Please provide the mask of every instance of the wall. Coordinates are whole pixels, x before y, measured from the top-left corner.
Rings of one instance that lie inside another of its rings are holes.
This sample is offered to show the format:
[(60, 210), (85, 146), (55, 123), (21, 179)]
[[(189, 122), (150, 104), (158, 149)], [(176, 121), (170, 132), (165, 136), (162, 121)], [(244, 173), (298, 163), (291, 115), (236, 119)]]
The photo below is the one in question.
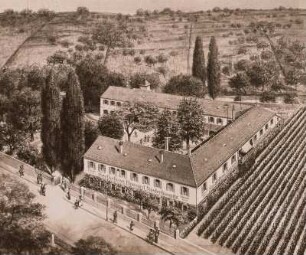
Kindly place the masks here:
[[(127, 187), (131, 187), (135, 189), (141, 189), (145, 191), (156, 195), (165, 197), (171, 200), (175, 200), (192, 205), (196, 205), (196, 188), (171, 182), (174, 186), (174, 192), (168, 191), (166, 189), (166, 184), (170, 182), (166, 180), (161, 179), (157, 178), (161, 181), (161, 188), (154, 187), (154, 182), (153, 182), (156, 178), (149, 176), (150, 181), (149, 185), (147, 184), (143, 184), (143, 177), (146, 176), (137, 172), (138, 178), (137, 182), (130, 180), (131, 173), (136, 173), (134, 172), (120, 168), (116, 168), (116, 174), (114, 175), (110, 174), (110, 168), (111, 166), (104, 164), (105, 168), (105, 172), (99, 171), (98, 168), (99, 162), (95, 162), (88, 159), (84, 159), (84, 172), (91, 175), (98, 176), (111, 182), (120, 184)], [(189, 191), (189, 196), (185, 196), (181, 194), (181, 186), (187, 187)], [(95, 169), (89, 168), (89, 162), (94, 162), (95, 166)], [(121, 170), (125, 170), (125, 178), (120, 176)]]

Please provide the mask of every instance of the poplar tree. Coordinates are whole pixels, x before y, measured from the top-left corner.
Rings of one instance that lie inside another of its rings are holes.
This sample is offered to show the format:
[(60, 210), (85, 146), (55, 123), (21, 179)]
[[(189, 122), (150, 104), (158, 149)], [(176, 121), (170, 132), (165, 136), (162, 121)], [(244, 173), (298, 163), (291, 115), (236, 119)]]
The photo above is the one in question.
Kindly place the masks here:
[(197, 78), (200, 79), (205, 85), (206, 79), (206, 73), (205, 58), (204, 54), (202, 38), (199, 36), (196, 37), (193, 58), (192, 75)]
[(214, 100), (218, 95), (220, 91), (220, 82), (221, 76), (220, 65), (218, 59), (218, 48), (216, 42), (216, 40), (214, 36), (212, 36), (210, 41), (209, 48), (208, 58), (207, 73), (208, 88), (209, 94)]
[(78, 78), (74, 71), (70, 71), (68, 75), (66, 90), (66, 95), (63, 101), (63, 104), (61, 118), (61, 152), (62, 158), (61, 162), (62, 166), (62, 169), (66, 175), (70, 176), (73, 181), (76, 174), (82, 170), (82, 159), (85, 149), (85, 133), (84, 108), (83, 97)]
[(60, 113), (61, 109), (60, 94), (60, 90), (55, 80), (55, 70), (51, 69), (42, 88), (41, 95), (41, 108), (42, 112), (41, 127), (42, 152), (46, 164), (50, 167), (52, 172), (58, 165), (60, 160), (59, 144), (60, 142)]

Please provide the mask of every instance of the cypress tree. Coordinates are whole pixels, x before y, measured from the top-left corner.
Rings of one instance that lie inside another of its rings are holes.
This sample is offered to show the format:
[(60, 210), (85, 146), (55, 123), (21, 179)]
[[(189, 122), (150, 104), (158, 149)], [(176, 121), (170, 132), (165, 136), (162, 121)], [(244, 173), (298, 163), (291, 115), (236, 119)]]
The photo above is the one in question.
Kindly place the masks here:
[(63, 101), (63, 105), (61, 117), (61, 152), (62, 158), (61, 162), (64, 173), (69, 176), (74, 180), (76, 174), (80, 172), (83, 164), (82, 159), (85, 149), (85, 137), (84, 133), (85, 129), (84, 112), (84, 108), (83, 97), (78, 78), (74, 71), (70, 71), (68, 75), (66, 90), (66, 95)]
[(200, 79), (205, 85), (206, 77), (205, 57), (204, 54), (202, 38), (199, 36), (196, 37), (193, 58), (192, 75), (197, 78)]
[(220, 65), (218, 59), (218, 48), (217, 46), (215, 37), (213, 36), (210, 41), (209, 48), (208, 58), (207, 73), (208, 89), (210, 96), (214, 99), (218, 96), (220, 89), (220, 77), (221, 79)]
[(51, 69), (47, 77), (45, 82), (42, 87), (41, 96), (41, 106), (42, 112), (41, 125), (41, 129), (42, 151), (43, 157), (46, 163), (52, 170), (58, 166), (60, 158), (59, 157), (60, 154), (59, 150), (60, 134), (60, 113), (61, 109), (60, 96), (60, 90), (58, 86), (55, 81), (55, 72)]

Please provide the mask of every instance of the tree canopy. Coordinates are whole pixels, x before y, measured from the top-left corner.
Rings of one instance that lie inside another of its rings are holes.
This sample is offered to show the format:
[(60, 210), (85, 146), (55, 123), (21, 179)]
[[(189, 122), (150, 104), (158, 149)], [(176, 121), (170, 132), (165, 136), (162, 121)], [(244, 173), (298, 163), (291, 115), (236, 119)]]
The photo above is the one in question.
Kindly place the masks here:
[(72, 249), (72, 254), (75, 255), (114, 255), (117, 253), (115, 249), (101, 237), (95, 236), (90, 236), (85, 239), (81, 239), (76, 242), (74, 247)]
[(119, 115), (116, 113), (110, 113), (112, 114), (103, 115), (100, 119), (98, 124), (101, 135), (109, 137), (116, 139), (122, 139), (124, 132), (123, 125)]
[(196, 38), (194, 50), (193, 58), (192, 75), (197, 78), (200, 79), (205, 85), (206, 78), (206, 74), (205, 57), (203, 47), (202, 37), (198, 36)]

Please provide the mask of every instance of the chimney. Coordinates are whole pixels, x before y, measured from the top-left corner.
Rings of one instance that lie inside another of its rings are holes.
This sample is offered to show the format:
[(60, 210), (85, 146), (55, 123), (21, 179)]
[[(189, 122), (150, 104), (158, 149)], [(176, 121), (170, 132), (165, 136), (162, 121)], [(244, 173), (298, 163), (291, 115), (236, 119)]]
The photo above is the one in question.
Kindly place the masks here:
[(160, 155), (160, 163), (163, 163), (164, 159), (164, 151), (162, 150), (159, 151)]
[(122, 154), (123, 152), (123, 141), (120, 141), (119, 144), (119, 153)]
[(168, 151), (169, 151), (169, 141), (171, 137), (165, 137), (165, 150)]

